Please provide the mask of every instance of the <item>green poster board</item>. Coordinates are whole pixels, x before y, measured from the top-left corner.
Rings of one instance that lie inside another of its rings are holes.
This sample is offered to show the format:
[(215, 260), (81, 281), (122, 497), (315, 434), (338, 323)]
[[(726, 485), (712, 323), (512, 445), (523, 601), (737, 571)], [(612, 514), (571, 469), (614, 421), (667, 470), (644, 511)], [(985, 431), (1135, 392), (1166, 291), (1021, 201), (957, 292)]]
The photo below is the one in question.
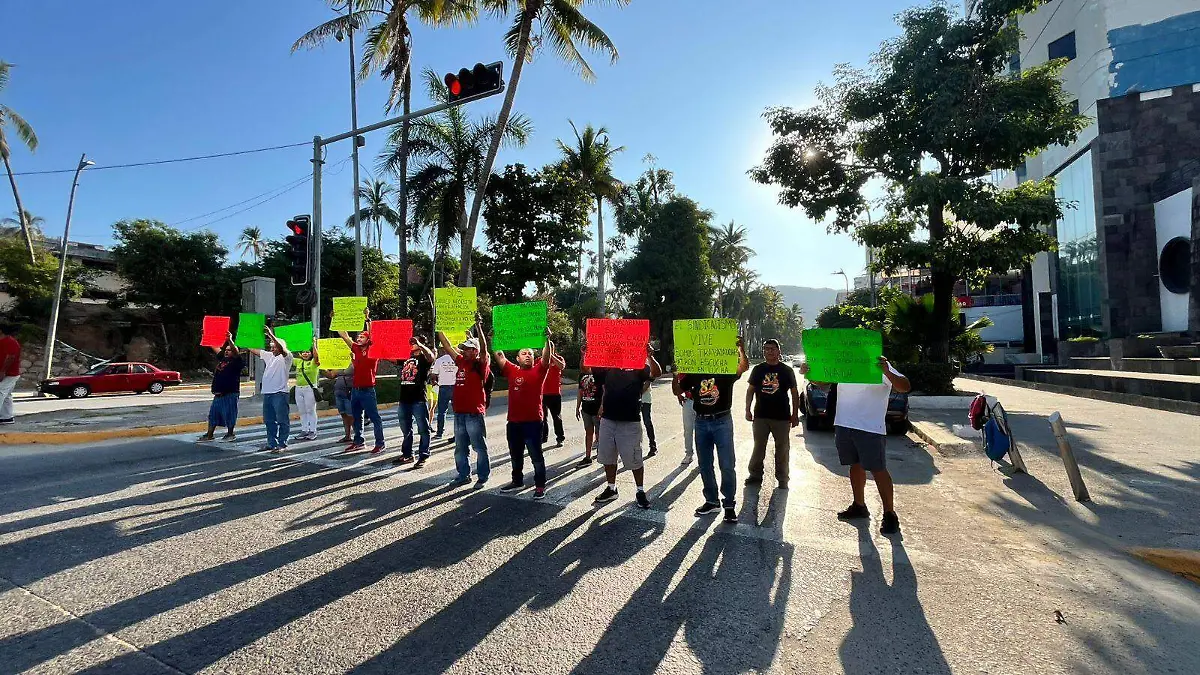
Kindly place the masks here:
[(445, 333), (453, 342), (457, 335), (463, 335), (475, 325), (477, 306), (476, 288), (472, 287), (460, 288), (456, 287), (434, 288), (436, 319), (436, 330)]
[(517, 350), (525, 348), (543, 349), (546, 344), (546, 332), (548, 316), (548, 303), (543, 301), (501, 305), (493, 308), (492, 318), (494, 335), (490, 346), (493, 351)]
[(338, 338), (318, 339), (318, 351), (321, 363), (320, 368), (330, 370), (343, 370), (349, 367), (352, 361), (352, 354), (348, 345), (339, 336)]
[(333, 297), (333, 315), (330, 326), (331, 331), (340, 331), (357, 332), (363, 330), (365, 322), (364, 311), (367, 306), (367, 297), (350, 296), (346, 297)]
[(882, 337), (879, 332), (862, 329), (809, 329), (802, 332), (802, 341), (805, 359), (809, 367), (808, 379), (817, 382), (871, 384), (881, 384), (883, 376), (878, 361), (882, 353)]
[(313, 327), (311, 322), (300, 323), (281, 326), (273, 328), (276, 337), (284, 342), (290, 352), (296, 353), (309, 350), (313, 343)]
[(265, 315), (257, 313), (240, 313), (238, 320), (237, 331), (235, 337), (235, 345), (242, 348), (253, 349), (265, 349)]
[(736, 319), (696, 319), (694, 320), (674, 320), (673, 326), (676, 370), (681, 373), (692, 374), (736, 374), (739, 361), (737, 345), (738, 333)]

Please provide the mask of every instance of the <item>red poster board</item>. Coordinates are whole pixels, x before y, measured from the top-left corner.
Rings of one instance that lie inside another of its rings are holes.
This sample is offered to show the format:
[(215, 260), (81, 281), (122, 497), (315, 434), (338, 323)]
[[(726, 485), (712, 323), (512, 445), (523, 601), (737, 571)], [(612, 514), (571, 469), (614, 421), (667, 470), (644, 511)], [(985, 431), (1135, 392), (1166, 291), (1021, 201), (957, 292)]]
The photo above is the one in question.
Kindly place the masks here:
[(203, 318), (202, 333), (200, 346), (221, 348), (228, 340), (228, 333), (230, 332), (231, 318), (223, 316), (206, 316)]
[(591, 367), (629, 369), (640, 369), (644, 367), (647, 359), (647, 345), (649, 341), (649, 321), (644, 319), (589, 319), (587, 323), (586, 342), (587, 349), (584, 364)]
[(392, 360), (408, 359), (411, 354), (412, 350), (410, 343), (413, 333), (413, 322), (409, 320), (379, 320), (371, 322), (371, 337), (372, 343), (367, 354), (372, 358)]

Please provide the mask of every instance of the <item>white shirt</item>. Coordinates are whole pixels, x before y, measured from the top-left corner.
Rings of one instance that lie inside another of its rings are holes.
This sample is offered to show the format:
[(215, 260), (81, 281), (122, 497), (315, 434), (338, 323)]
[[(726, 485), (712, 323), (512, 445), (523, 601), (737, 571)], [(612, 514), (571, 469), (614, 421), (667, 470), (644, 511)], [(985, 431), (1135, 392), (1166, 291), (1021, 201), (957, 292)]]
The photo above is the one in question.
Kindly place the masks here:
[(438, 358), (433, 365), (433, 370), (438, 374), (438, 386), (455, 386), (458, 367), (453, 357), (449, 354), (445, 354)]
[[(841, 427), (860, 430), (881, 435), (886, 434), (885, 419), (892, 386), (886, 375), (881, 375), (882, 383), (877, 385), (841, 383), (837, 385), (836, 411), (834, 424)], [(887, 368), (895, 375), (902, 375), (889, 363)]]
[(286, 351), (279, 355), (275, 355), (267, 350), (260, 351), (260, 357), (264, 365), (261, 394), (285, 393), (289, 391), (288, 382), (293, 359), (292, 354)]

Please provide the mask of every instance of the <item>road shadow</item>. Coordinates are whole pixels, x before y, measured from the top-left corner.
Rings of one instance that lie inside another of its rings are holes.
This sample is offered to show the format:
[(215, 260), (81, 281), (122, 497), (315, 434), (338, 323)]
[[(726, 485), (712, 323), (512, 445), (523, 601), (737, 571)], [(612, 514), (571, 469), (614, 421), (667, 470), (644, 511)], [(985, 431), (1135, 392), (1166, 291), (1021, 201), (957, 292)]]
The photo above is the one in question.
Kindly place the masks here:
[[(887, 435), (886, 455), (889, 469), (895, 484), (923, 485), (932, 482), (935, 476), (941, 473), (929, 452), (923, 445), (915, 443), (903, 435)], [(804, 441), (804, 446), (816, 463), (834, 474), (849, 478), (849, 468), (841, 464), (834, 442), (833, 432), (804, 430), (801, 435)]]

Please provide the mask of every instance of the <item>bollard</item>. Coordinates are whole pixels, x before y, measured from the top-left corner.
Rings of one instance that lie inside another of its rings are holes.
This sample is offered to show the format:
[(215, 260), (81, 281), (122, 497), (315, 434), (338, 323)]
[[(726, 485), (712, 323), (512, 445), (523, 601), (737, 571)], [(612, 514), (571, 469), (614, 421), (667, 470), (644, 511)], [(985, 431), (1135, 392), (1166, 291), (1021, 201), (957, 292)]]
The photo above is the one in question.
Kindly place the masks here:
[(1068, 439), (1066, 430), (1060, 413), (1056, 411), (1049, 418), (1050, 425), (1056, 439), (1063, 462), (1076, 500), (1080, 502), (1090, 501), (1090, 496), (1085, 485)]

